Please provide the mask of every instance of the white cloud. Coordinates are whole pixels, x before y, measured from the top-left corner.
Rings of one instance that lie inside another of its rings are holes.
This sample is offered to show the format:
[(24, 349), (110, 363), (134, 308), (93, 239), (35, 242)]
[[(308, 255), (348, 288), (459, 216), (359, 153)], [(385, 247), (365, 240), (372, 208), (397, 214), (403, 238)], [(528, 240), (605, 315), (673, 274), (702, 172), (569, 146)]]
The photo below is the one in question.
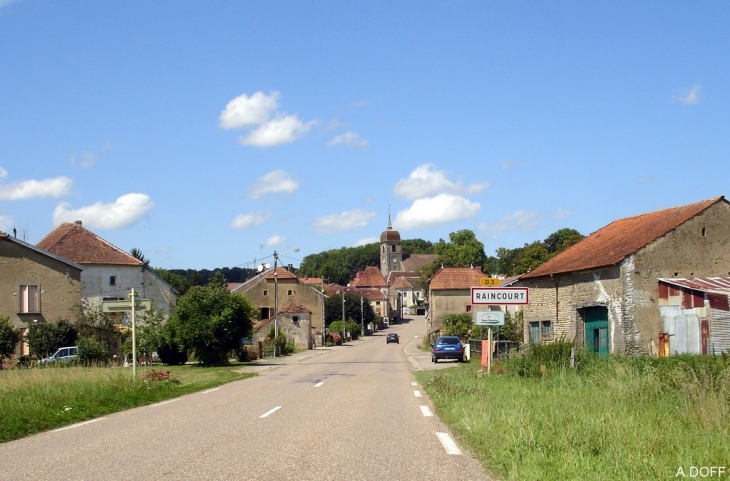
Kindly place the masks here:
[(6, 232), (6, 233), (13, 227), (14, 223), (12, 218), (8, 216), (4, 216), (0, 215), (0, 231)]
[(265, 213), (256, 212), (252, 213), (246, 214), (241, 214), (236, 217), (230, 224), (231, 228), (238, 229), (243, 229), (251, 227), (262, 223), (269, 219), (271, 215), (270, 213)]
[(700, 103), (701, 99), (701, 85), (696, 84), (690, 89), (685, 89), (680, 91), (676, 91), (672, 98), (673, 101), (687, 105), (696, 105)]
[(315, 220), (312, 225), (315, 232), (320, 233), (329, 233), (361, 229), (365, 227), (377, 215), (373, 212), (367, 212), (358, 209), (351, 211), (345, 211), (341, 213), (321, 217)]
[(411, 206), (407, 209), (398, 213), (393, 223), (394, 227), (403, 230), (428, 227), (444, 223), (457, 221), (475, 216), (481, 207), (479, 203), (472, 202), (465, 198), (448, 194), (439, 194), (437, 196), (415, 200)]
[(446, 178), (444, 171), (435, 170), (436, 166), (433, 164), (424, 164), (417, 167), (411, 173), (407, 179), (402, 179), (397, 182), (394, 188), (394, 193), (399, 196), (408, 199), (416, 199), (428, 197), (443, 193), (454, 194), (472, 194), (480, 192), (489, 186), (489, 182), (477, 183), (465, 186), (460, 183), (454, 183)]
[(0, 185), (0, 200), (19, 200), (48, 197), (59, 198), (70, 194), (69, 190), (73, 182), (70, 178), (64, 176), (42, 180), (28, 180), (5, 185)]
[(256, 199), (270, 193), (278, 193), (282, 192), (290, 194), (294, 193), (299, 187), (299, 181), (283, 170), (279, 169), (268, 173), (259, 179), (251, 188), (250, 197)]
[(349, 148), (357, 149), (369, 147), (369, 141), (360, 136), (359, 134), (351, 132), (347, 132), (337, 136), (327, 142), (327, 146), (343, 145)]
[(266, 240), (265, 245), (268, 247), (277, 247), (284, 244), (287, 240), (284, 236), (275, 235), (270, 237)]
[(270, 112), (278, 108), (278, 100), (281, 94), (277, 91), (273, 91), (268, 96), (262, 92), (256, 92), (250, 98), (245, 94), (239, 96), (229, 102), (219, 116), (219, 126), (223, 129), (237, 129), (252, 125), (259, 125), (269, 120)]
[(53, 215), (54, 226), (65, 222), (73, 222), (77, 220), (82, 220), (85, 226), (106, 229), (115, 229), (124, 227), (134, 224), (153, 208), (154, 204), (147, 195), (138, 193), (130, 193), (120, 197), (113, 203), (106, 204), (98, 203), (75, 210), (68, 208), (70, 204), (66, 203), (59, 204), (55, 209)]
[(359, 240), (355, 243), (354, 247), (357, 247), (379, 242), (379, 238), (377, 237), (368, 237)]
[(246, 136), (241, 137), (239, 140), (244, 145), (250, 145), (260, 147), (269, 147), (292, 142), (296, 140), (309, 131), (316, 121), (303, 122), (295, 115), (288, 115), (284, 116), (280, 116), (261, 125)]
[(0, 179), (7, 177), (7, 171), (1, 167), (0, 168)]
[(528, 212), (523, 210), (519, 210), (514, 213), (503, 217), (495, 222), (480, 224), (479, 229), (483, 231), (498, 231), (519, 230), (523, 230), (527, 231), (536, 229), (541, 225), (545, 216), (543, 213), (535, 212)]

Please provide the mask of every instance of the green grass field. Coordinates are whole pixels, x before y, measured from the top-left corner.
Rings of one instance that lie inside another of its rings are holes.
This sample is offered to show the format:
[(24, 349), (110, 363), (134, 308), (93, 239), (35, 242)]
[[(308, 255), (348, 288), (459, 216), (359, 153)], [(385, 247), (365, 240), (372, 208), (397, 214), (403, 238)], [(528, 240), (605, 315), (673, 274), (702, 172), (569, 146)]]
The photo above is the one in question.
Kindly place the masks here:
[[(233, 363), (226, 367), (201, 367), (196, 365), (143, 367), (138, 369), (137, 379), (133, 379), (131, 369), (113, 368), (64, 367), (4, 370), (0, 372), (0, 442), (6, 442), (44, 431), (87, 420), (126, 409), (158, 402), (253, 376), (235, 371), (245, 364)], [(152, 376), (144, 375), (151, 369), (170, 374), (168, 379), (144, 381)]]
[(521, 369), (518, 361), (498, 366), (503, 373), (479, 376), (476, 362), (447, 370), (417, 373), (417, 377), (434, 403), (438, 414), (492, 474), (501, 479), (538, 480), (642, 480), (675, 479), (681, 468), (688, 478), (692, 467), (725, 467), (726, 477), (730, 467), (730, 367), (728, 358), (696, 357), (659, 359), (596, 359), (588, 362), (584, 369), (549, 368), (545, 376), (521, 377), (515, 373)]

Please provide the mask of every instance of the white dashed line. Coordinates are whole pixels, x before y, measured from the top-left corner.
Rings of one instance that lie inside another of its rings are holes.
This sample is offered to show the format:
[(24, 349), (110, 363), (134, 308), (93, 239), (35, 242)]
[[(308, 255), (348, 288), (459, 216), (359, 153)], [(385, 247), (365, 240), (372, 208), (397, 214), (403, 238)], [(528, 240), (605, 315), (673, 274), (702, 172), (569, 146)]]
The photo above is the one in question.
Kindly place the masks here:
[(174, 398), (176, 399), (172, 399), (164, 401), (151, 405), (151, 407), (154, 407), (163, 405), (171, 403), (179, 400), (179, 398)]
[(415, 397), (418, 398), (422, 397), (421, 392), (417, 390), (416, 390), (413, 392)]
[(221, 388), (213, 388), (205, 391), (203, 391), (203, 394), (206, 394), (217, 390)]
[(262, 418), (262, 419), (267, 417), (282, 408), (280, 407), (282, 406), (278, 406), (274, 408), (260, 416), (258, 417)]
[(70, 429), (79, 427), (105, 419), (106, 418), (96, 418), (98, 419), (94, 419), (87, 421), (75, 424), (54, 430), (54, 432), (58, 432)]
[(314, 388), (322, 386), (325, 383), (321, 381), (317, 383), (313, 386), (316, 387)]
[(460, 455), (462, 454), (460, 450), (451, 438), (447, 433), (441, 433), (437, 432), (436, 434), (438, 438), (445, 450), (447, 454), (454, 455)]
[(424, 417), (433, 417), (433, 413), (432, 412), (428, 406), (421, 405), (420, 408), (421, 411)]

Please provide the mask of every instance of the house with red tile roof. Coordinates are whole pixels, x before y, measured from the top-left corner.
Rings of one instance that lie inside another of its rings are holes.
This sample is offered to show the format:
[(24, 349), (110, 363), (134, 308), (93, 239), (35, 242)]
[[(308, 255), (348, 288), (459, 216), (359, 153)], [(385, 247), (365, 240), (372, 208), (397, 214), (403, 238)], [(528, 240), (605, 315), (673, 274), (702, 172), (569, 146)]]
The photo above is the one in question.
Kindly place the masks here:
[[(254, 329), (261, 331), (265, 337), (271, 327), (267, 327), (274, 319), (278, 310), (277, 322), (284, 322), (285, 318), (292, 317), (282, 309), (287, 308), (294, 309), (297, 305), (310, 314), (307, 315), (309, 324), (305, 334), (298, 335), (302, 340), (311, 335), (317, 343), (321, 344), (323, 340), (322, 332), (324, 305), (325, 296), (322, 291), (322, 285), (307, 281), (303, 282), (286, 267), (277, 266), (276, 270), (272, 267), (265, 270), (243, 283), (228, 284), (228, 291), (242, 294), (257, 307), (258, 315)], [(304, 349), (308, 347), (308, 340), (303, 342)], [(301, 332), (302, 328), (298, 326), (297, 330)]]
[(104, 300), (129, 300), (128, 293), (133, 287), (141, 299), (149, 299), (168, 316), (176, 304), (177, 292), (166, 282), (151, 270), (146, 264), (82, 226), (81, 220), (73, 223), (62, 223), (39, 242), (36, 246), (53, 254), (70, 260), (84, 267), (81, 277), (81, 302), (91, 306), (100, 306)]
[[(81, 296), (81, 277), (84, 267), (70, 260), (34, 246), (4, 232), (0, 231), (0, 315), (9, 317), (11, 323), (24, 336), (29, 326), (35, 323), (52, 323), (60, 319), (75, 320), (75, 314), (73, 308), (79, 304)], [(17, 356), (29, 355), (27, 344), (21, 341)]]
[[(722, 196), (687, 205), (670, 208), (617, 220), (600, 229), (520, 278), (519, 285), (529, 288), (530, 304), (524, 307), (525, 341), (546, 342), (560, 338), (574, 340), (585, 349), (603, 354), (659, 354), (659, 336), (667, 333), (669, 320), (660, 310), (660, 279), (722, 276), (730, 274), (730, 203)], [(696, 325), (684, 320), (682, 325), (673, 329), (699, 336)]]

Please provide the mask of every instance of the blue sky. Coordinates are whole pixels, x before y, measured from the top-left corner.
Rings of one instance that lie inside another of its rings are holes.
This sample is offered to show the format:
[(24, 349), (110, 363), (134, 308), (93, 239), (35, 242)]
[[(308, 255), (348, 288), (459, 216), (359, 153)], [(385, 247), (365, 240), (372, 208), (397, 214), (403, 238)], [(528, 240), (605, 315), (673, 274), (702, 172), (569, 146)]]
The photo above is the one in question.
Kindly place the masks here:
[(516, 248), (567, 226), (588, 234), (618, 218), (730, 194), (730, 2), (562, 2), (412, 1), (384, 2), (216, 1), (102, 2), (96, 1), (0, 0), (0, 229), (36, 244), (59, 223), (75, 220), (123, 250), (140, 249), (156, 268), (250, 267), (273, 254), (300, 248), (283, 259), (296, 266), (305, 255), (377, 241), (390, 216), (402, 238), (437, 241), (460, 229), (473, 230), (491, 256), (498, 247)]

